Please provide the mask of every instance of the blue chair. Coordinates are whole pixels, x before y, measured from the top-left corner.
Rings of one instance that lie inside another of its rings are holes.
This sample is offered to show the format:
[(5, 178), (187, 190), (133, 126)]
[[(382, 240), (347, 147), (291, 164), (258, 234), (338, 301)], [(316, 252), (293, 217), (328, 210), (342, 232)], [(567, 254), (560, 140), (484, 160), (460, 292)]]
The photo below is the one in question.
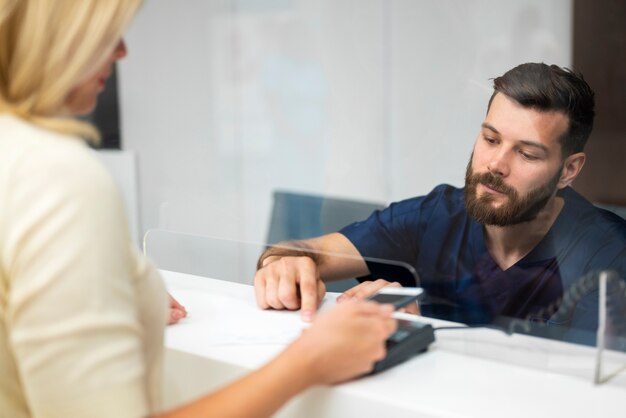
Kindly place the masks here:
[[(315, 237), (336, 231), (353, 222), (367, 218), (374, 211), (386, 207), (381, 203), (369, 202), (335, 198), (277, 190), (273, 194), (273, 207), (268, 235), (268, 243), (272, 244), (287, 240), (297, 240)], [(327, 291), (342, 292), (358, 283), (354, 278), (327, 283)]]

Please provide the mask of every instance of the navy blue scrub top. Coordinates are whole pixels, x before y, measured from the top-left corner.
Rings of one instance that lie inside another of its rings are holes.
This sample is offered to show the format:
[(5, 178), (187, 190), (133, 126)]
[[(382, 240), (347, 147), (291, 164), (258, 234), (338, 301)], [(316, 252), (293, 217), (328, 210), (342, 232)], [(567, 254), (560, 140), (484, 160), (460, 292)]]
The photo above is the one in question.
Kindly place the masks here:
[[(510, 268), (503, 270), (495, 263), (487, 250), (482, 226), (474, 221), (466, 212), (463, 197), (463, 189), (441, 184), (427, 195), (394, 203), (382, 211), (377, 211), (364, 221), (354, 223), (339, 231), (351, 241), (366, 260), (372, 277), (398, 281), (404, 286), (422, 286), (425, 290), (428, 298), (420, 304), (422, 315), (471, 324), (486, 324), (496, 322), (503, 318), (514, 318), (547, 324), (556, 323), (589, 330), (597, 328), (597, 284), (594, 290), (580, 284), (583, 280), (596, 277), (599, 271), (610, 269), (618, 271), (622, 279), (626, 277), (626, 222), (615, 214), (595, 207), (569, 187), (558, 192), (566, 203), (549, 232), (532, 251)], [(368, 261), (367, 257), (408, 263), (417, 271), (419, 283), (405, 270), (379, 262)], [(561, 306), (561, 299), (569, 291), (576, 302), (575, 307)], [(554, 313), (560, 308), (566, 308), (567, 312)]]

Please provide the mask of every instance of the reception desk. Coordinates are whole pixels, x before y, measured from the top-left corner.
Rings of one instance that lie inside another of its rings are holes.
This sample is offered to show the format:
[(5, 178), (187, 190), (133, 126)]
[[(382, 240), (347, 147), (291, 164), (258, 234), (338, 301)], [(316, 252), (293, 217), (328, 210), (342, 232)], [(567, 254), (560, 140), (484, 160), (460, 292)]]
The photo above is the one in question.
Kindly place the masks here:
[[(436, 340), (427, 351), (396, 367), (380, 374), (335, 386), (314, 388), (298, 396), (278, 412), (279, 417), (519, 417), (626, 417), (626, 373), (622, 372), (603, 385), (592, 384), (595, 356), (593, 348), (522, 335), (510, 336), (496, 330), (482, 329), (436, 331)], [(253, 288), (246, 285), (172, 272), (162, 271), (167, 288), (188, 310), (189, 317), (166, 330), (165, 397), (166, 408), (197, 397), (225, 384), (268, 361), (297, 336), (305, 325), (300, 321), (298, 312), (276, 311), (261, 311), (256, 307)], [(336, 294), (328, 294), (321, 309), (333, 304)], [(435, 326), (445, 324), (441, 321), (422, 318)], [(624, 360), (617, 357), (617, 364)]]

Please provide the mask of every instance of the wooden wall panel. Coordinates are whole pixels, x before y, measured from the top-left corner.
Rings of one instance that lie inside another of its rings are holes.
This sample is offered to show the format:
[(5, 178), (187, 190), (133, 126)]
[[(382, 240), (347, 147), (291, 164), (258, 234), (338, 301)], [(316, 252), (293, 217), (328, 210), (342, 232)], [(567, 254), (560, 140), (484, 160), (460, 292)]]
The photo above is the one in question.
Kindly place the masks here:
[(586, 148), (588, 159), (584, 169), (574, 187), (592, 201), (626, 206), (626, 0), (574, 0), (574, 69), (581, 71), (596, 93), (596, 117), (594, 129)]

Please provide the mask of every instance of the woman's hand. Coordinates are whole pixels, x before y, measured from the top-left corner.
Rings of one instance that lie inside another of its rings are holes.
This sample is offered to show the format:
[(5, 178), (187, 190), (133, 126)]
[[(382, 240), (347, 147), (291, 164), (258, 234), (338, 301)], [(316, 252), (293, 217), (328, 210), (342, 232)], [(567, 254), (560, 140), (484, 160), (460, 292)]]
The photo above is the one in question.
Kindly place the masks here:
[(168, 326), (176, 323), (181, 319), (187, 316), (187, 312), (184, 306), (183, 306), (175, 299), (168, 293), (169, 303), (169, 308), (170, 310), (168, 318)]
[(310, 359), (309, 371), (314, 384), (333, 384), (366, 374), (372, 370), (375, 362), (382, 359), (386, 355), (385, 341), (398, 325), (391, 315), (394, 306), (365, 301), (347, 301), (317, 315), (312, 326), (290, 347)]

